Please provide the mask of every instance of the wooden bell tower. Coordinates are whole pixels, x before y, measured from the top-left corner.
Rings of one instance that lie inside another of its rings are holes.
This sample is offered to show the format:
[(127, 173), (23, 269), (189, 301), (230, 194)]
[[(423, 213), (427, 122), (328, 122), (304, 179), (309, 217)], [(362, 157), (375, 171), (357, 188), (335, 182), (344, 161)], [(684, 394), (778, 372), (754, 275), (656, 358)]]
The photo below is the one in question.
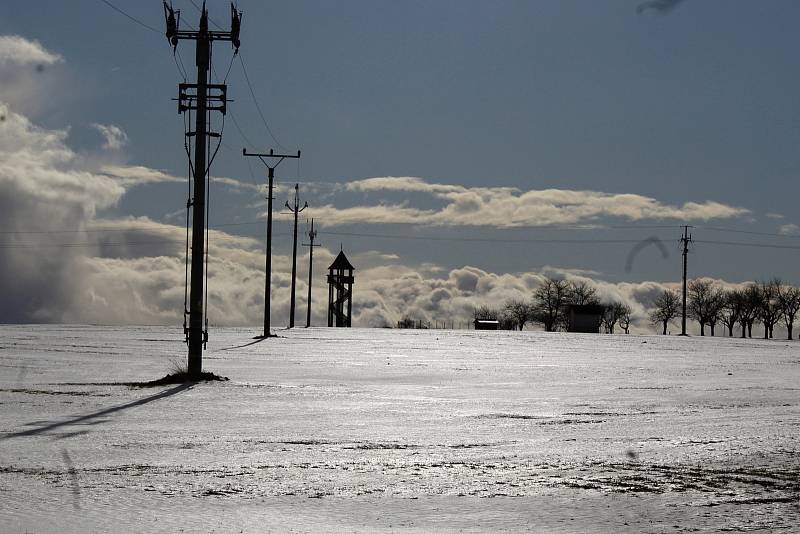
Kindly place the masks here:
[(329, 268), (328, 280), (329, 288), (328, 321), (328, 327), (351, 327), (352, 307), (352, 286), (354, 282), (353, 272), (354, 268), (341, 250)]

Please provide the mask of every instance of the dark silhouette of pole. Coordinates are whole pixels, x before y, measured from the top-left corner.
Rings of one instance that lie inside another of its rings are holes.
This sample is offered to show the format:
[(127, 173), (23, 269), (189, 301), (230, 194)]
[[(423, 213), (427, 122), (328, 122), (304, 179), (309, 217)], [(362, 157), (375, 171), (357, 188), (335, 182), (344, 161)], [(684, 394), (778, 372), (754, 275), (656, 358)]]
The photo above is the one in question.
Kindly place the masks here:
[[(203, 3), (198, 31), (179, 31), (180, 13), (164, 2), (167, 40), (176, 48), (180, 40), (195, 40), (196, 46), (197, 84), (183, 83), (179, 85), (178, 109), (180, 113), (196, 110), (195, 131), (186, 133), (195, 137), (195, 150), (193, 170), (194, 196), (190, 201), (192, 210), (191, 271), (188, 340), (188, 375), (199, 376), (202, 372), (202, 353), (208, 338), (207, 320), (204, 326), (204, 262), (205, 250), (204, 233), (206, 222), (206, 179), (208, 168), (206, 148), (208, 133), (207, 115), (211, 111), (219, 111), (224, 115), (226, 111), (226, 86), (222, 84), (208, 84), (208, 75), (212, 45), (215, 40), (230, 41), (238, 53), (241, 14), (231, 5), (231, 32), (208, 31), (208, 13)], [(221, 134), (210, 133), (216, 138)]]
[(292, 270), (291, 291), (289, 328), (294, 328), (295, 310), (296, 271), (297, 239), (298, 214), (308, 207), (307, 201), (301, 209), (299, 206), (299, 184), (295, 184), (295, 190), (294, 205), (291, 207), (287, 199), (285, 205), (294, 215), (293, 251), (292, 260)]
[(309, 261), (309, 280), (308, 285), (307, 308), (307, 317), (306, 328), (311, 327), (311, 309), (312, 295), (313, 273), (313, 253), (314, 247), (320, 246), (319, 244), (315, 244), (315, 240), (318, 232), (314, 229), (314, 220), (312, 217), (311, 222), (311, 228), (308, 234), (310, 240), (310, 244), (303, 244), (303, 246), (308, 246), (310, 254)]
[(683, 254), (683, 272), (682, 295), (682, 309), (681, 336), (686, 336), (687, 334), (686, 330), (687, 308), (687, 258), (689, 249), (689, 245), (692, 241), (692, 237), (689, 231), (690, 226), (685, 225), (683, 235), (680, 240), (683, 246), (682, 256)]
[[(296, 155), (279, 154), (275, 154), (272, 149), (267, 153), (260, 154), (247, 152), (246, 148), (243, 148), (243, 156), (252, 157), (258, 157), (268, 169), (267, 222), (266, 252), (265, 269), (265, 289), (264, 328), (262, 337), (266, 338), (271, 336), (271, 319), (270, 314), (271, 292), (271, 283), (272, 261), (271, 255), (272, 241), (272, 211), (274, 170), (284, 159), (289, 158), (299, 159), (301, 154), (299, 149)], [(277, 162), (271, 165), (266, 158), (277, 158)]]

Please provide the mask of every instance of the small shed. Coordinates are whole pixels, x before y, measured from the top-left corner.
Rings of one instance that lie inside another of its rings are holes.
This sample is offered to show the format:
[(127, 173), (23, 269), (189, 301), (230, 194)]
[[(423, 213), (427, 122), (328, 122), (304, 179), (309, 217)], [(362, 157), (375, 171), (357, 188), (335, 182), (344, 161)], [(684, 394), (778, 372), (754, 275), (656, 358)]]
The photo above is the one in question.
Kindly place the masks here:
[(605, 313), (605, 306), (601, 305), (589, 304), (587, 305), (569, 305), (567, 312), (568, 326), (568, 332), (587, 333), (599, 333), (603, 317)]
[(499, 320), (494, 320), (474, 319), (474, 330), (499, 330)]

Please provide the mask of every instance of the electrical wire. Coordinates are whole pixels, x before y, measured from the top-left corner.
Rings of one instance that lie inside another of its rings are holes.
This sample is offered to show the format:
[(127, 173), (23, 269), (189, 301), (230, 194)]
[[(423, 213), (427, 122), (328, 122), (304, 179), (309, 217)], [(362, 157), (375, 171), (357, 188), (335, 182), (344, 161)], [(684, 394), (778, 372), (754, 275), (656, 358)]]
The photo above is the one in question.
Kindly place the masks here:
[(797, 239), (800, 238), (800, 234), (787, 234), (763, 232), (742, 230), (722, 227), (715, 227), (699, 226), (695, 228), (706, 230), (722, 232), (726, 232), (761, 236), (765, 236), (787, 238)]
[[(206, 191), (205, 206), (206, 210), (205, 225), (205, 247), (204, 270), (204, 300), (203, 304), (205, 329), (204, 334), (204, 347), (208, 337), (208, 275), (209, 253), (209, 237), (210, 215), (210, 189), (211, 177), (210, 170), (211, 160), (206, 170)], [(209, 151), (211, 142), (209, 137), (207, 137), (207, 145), (206, 150)], [(210, 121), (210, 111), (208, 111), (206, 119), (208, 124)], [(219, 142), (216, 149), (219, 150)], [(221, 141), (221, 131), (220, 133), (220, 143)], [(214, 156), (217, 155), (215, 150)]]
[[(617, 226), (592, 226), (570, 225), (550, 225), (525, 228), (523, 229), (527, 231), (555, 230), (564, 231), (602, 231), (612, 229), (638, 230), (664, 228), (676, 228), (673, 226), (630, 225), (625, 227)], [(89, 228), (85, 229), (70, 229), (66, 230), (62, 229), (38, 230), (0, 230), (0, 235), (54, 234), (83, 233), (96, 233), (126, 231), (130, 229), (110, 228)], [(261, 219), (248, 222), (223, 223), (214, 227), (234, 226), (250, 224), (261, 224)], [(257, 180), (250, 167), (251, 177), (257, 186)], [(447, 239), (460, 240), (465, 239), (469, 240), (473, 238), (444, 238)], [(384, 234), (374, 234), (375, 237), (384, 237)], [(302, 184), (314, 184), (314, 182), (298, 182)], [(397, 237), (402, 238), (407, 236), (390, 236), (388, 237)], [(673, 241), (672, 237), (667, 239), (667, 241)], [(494, 239), (486, 239), (490, 241), (497, 241)], [(366, 237), (372, 236), (372, 234), (366, 235)], [(706, 242), (700, 241), (696, 240), (696, 242)]]
[(741, 242), (706, 240), (694, 240), (694, 243), (715, 245), (732, 246), (738, 246), (760, 248), (795, 250), (800, 250), (800, 246), (794, 245), (764, 244), (764, 243)]
[(180, 52), (177, 47), (173, 51), (173, 57), (175, 58), (176, 64), (180, 73), (182, 74), (185, 83), (188, 77), (188, 73), (183, 62)]
[(107, 0), (99, 0), (119, 13), (123, 15), (135, 23), (147, 29), (156, 33), (161, 34), (162, 32), (151, 26), (132, 16)]
[[(536, 238), (520, 239), (477, 238), (459, 237), (406, 235), (354, 232), (319, 231), (320, 235), (370, 238), (444, 242), (478, 242), (516, 244), (525, 243), (556, 244), (633, 244), (642, 242), (641, 239), (539, 239)], [(0, 243), (0, 249), (4, 249), (52, 247), (109, 246), (120, 246), (159, 243), (182, 243), (184, 240), (165, 240), (161, 241), (93, 243), (48, 243), (36, 244), (14, 243)], [(750, 247), (783, 250), (800, 250), (800, 245), (787, 245), (731, 241), (705, 240), (694, 240), (697, 244), (741, 247)], [(263, 224), (263, 219), (250, 221), (218, 224), (212, 227), (215, 229), (230, 227), (257, 225)], [(132, 229), (100, 229), (93, 232), (129, 231)], [(277, 213), (276, 216), (285, 215), (289, 217), (289, 213)], [(93, 230), (85, 230), (87, 234)]]
[(581, 244), (590, 244), (594, 243), (603, 244), (629, 244), (641, 242), (641, 239), (507, 239), (485, 238), (475, 238), (431, 236), (395, 235), (389, 234), (346, 232), (324, 231), (319, 231), (320, 234), (340, 236), (392, 239), (416, 240), (450, 242), (477, 242), (500, 243), (524, 243)]
[(257, 98), (248, 74), (242, 53), (240, 52), (238, 55), (245, 79), (254, 104), (262, 121), (266, 130), (277, 146), (284, 150), (287, 150), (275, 136), (266, 119)]
[(70, 248), (93, 247), (117, 247), (138, 246), (158, 244), (178, 244), (183, 243), (183, 239), (167, 239), (163, 240), (154, 240), (126, 242), (87, 242), (65, 243), (22, 244), (0, 244), (0, 249), (28, 249), (51, 248)]
[(243, 141), (252, 149), (255, 150), (255, 144), (246, 136), (231, 110), (228, 110), (228, 113), (233, 121), (234, 124)]
[(188, 181), (188, 193), (186, 205), (186, 234), (184, 263), (185, 267), (184, 304), (184, 331), (187, 344), (189, 340), (189, 330), (187, 327), (187, 317), (189, 314), (189, 272), (190, 228), (190, 209), (192, 209), (193, 203), (192, 187), (194, 172), (191, 157), (191, 139), (189, 135), (189, 126), (191, 123), (191, 107), (183, 114), (184, 124), (184, 145), (187, 155)]

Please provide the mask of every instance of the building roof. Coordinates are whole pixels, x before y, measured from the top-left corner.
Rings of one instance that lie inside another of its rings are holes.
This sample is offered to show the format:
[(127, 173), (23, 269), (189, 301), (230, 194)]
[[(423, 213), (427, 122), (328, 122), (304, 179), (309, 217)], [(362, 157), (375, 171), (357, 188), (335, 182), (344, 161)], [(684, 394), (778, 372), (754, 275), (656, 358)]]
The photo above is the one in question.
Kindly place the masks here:
[(354, 268), (345, 255), (342, 250), (340, 252), (328, 269), (337, 270), (354, 270)]

